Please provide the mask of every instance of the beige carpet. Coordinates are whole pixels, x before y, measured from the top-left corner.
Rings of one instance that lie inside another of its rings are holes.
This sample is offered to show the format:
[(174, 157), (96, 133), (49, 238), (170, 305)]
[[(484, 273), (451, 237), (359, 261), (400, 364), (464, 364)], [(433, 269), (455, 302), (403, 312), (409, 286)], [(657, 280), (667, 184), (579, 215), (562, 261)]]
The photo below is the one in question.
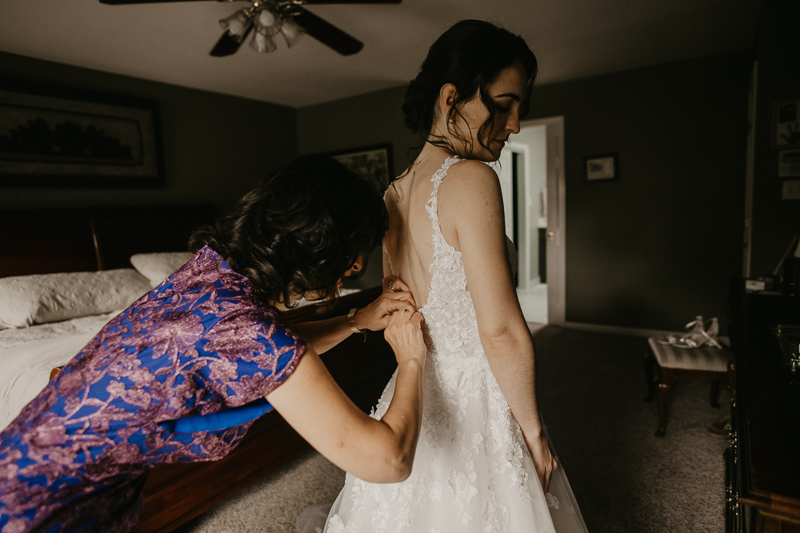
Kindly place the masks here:
[(178, 529), (178, 533), (294, 533), (297, 518), (308, 506), (333, 502), (344, 484), (345, 473), (314, 451), (311, 450), (197, 518)]

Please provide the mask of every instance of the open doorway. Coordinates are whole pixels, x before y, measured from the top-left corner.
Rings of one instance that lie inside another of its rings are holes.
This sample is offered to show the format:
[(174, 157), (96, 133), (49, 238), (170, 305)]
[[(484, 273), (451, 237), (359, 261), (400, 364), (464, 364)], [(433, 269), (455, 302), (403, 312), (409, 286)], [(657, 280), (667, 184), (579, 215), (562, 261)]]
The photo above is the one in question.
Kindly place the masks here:
[(516, 285), (521, 306), (527, 322), (559, 324), (564, 322), (565, 308), (564, 270), (565, 266), (564, 233), (563, 116), (522, 122), (519, 134), (512, 135), (496, 167), (500, 181), (504, 203), (507, 235), (515, 244), (518, 255)]

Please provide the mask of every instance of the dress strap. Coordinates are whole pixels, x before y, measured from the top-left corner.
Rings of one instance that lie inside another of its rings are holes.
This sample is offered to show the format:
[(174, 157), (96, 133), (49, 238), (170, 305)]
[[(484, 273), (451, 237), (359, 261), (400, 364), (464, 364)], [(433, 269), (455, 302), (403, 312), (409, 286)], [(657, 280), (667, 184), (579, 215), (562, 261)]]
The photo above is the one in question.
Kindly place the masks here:
[(447, 158), (439, 169), (432, 176), (431, 181), (434, 185), (431, 195), (426, 205), (426, 210), (431, 220), (435, 236), (440, 233), (440, 226), (438, 216), (438, 193), (439, 187), (447, 174), (448, 169), (454, 164), (461, 160), (456, 156)]

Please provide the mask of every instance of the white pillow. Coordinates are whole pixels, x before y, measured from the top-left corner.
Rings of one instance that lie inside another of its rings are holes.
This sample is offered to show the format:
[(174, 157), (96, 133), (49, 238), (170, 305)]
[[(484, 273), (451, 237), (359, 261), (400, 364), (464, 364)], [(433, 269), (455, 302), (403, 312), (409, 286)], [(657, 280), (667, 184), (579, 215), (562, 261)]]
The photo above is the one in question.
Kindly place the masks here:
[(133, 255), (130, 260), (135, 269), (149, 280), (152, 288), (154, 288), (181, 267), (193, 257), (193, 254), (189, 252), (170, 252), (166, 253), (145, 253)]
[(0, 328), (16, 328), (29, 326), (35, 323), (53, 322), (77, 317), (104, 313), (126, 307), (151, 289), (147, 279), (133, 269), (114, 270), (93, 272), (61, 273), (0, 278)]

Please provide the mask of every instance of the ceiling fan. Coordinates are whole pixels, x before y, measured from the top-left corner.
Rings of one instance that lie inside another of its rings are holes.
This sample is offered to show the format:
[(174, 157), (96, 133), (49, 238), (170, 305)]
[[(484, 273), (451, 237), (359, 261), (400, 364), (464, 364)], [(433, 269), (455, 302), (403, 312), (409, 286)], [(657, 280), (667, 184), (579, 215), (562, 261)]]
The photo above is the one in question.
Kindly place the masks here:
[[(290, 48), (304, 32), (342, 55), (351, 55), (359, 52), (363, 47), (363, 43), (323, 19), (304, 9), (302, 5), (329, 4), (396, 4), (403, 0), (250, 0), (250, 5), (221, 20), (220, 24), (226, 30), (209, 54), (216, 57), (223, 57), (236, 53), (247, 36), (255, 30), (249, 46), (260, 52), (271, 52), (278, 48), (273, 38), (280, 34)], [(103, 4), (115, 5), (130, 4), (145, 4), (196, 0), (99, 0)], [(215, 0), (221, 2), (231, 2), (237, 0)]]

